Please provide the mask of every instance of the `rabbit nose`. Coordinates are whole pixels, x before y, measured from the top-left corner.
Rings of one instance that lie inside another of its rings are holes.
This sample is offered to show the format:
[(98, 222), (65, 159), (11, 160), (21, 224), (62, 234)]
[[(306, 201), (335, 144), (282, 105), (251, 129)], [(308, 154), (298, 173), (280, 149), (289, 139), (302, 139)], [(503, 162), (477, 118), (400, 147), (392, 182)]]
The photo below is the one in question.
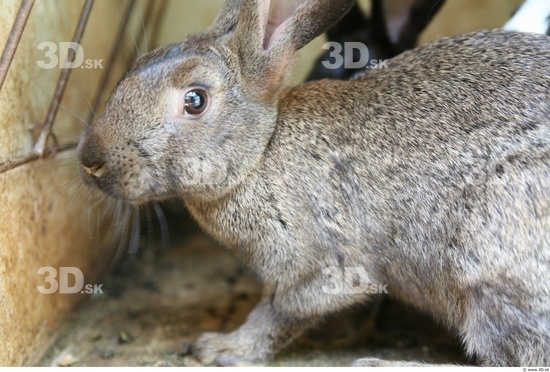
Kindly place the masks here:
[(99, 163), (91, 166), (87, 166), (83, 164), (82, 163), (82, 168), (85, 173), (92, 177), (96, 178), (100, 178), (105, 172), (106, 166), (105, 168), (105, 163)]
[(79, 153), (79, 158), (83, 172), (88, 175), (94, 178), (100, 178), (105, 174), (107, 169), (106, 164), (105, 156), (96, 143), (92, 138), (90, 138), (82, 144)]

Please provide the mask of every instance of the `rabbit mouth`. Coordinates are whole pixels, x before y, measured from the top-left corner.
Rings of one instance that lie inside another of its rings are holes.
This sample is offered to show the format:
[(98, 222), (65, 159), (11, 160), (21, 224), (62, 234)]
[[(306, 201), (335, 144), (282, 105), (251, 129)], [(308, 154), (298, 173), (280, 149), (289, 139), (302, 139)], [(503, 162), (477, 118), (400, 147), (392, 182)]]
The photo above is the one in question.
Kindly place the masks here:
[(174, 193), (166, 191), (159, 185), (154, 185), (151, 179), (143, 172), (137, 175), (132, 173), (123, 178), (115, 176), (118, 173), (112, 170), (105, 164), (91, 168), (81, 164), (80, 169), (81, 177), (85, 184), (91, 187), (99, 190), (113, 199), (129, 203), (133, 205), (139, 205), (166, 200), (175, 197)]

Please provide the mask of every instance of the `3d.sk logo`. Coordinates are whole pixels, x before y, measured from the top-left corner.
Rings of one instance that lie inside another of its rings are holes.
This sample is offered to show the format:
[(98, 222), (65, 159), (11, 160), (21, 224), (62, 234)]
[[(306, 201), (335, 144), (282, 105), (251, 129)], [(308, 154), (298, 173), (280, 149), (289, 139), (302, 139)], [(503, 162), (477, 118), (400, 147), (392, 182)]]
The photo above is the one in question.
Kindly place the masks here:
[(74, 294), (78, 293), (85, 294), (103, 294), (103, 284), (84, 284), (84, 276), (81, 270), (74, 267), (59, 267), (59, 277), (58, 272), (54, 267), (41, 267), (37, 272), (38, 275), (44, 276), (45, 285), (41, 285), (37, 286), (38, 291), (43, 294), (53, 294), (57, 292), (61, 294)]
[(362, 267), (326, 267), (322, 272), (327, 278), (329, 284), (322, 287), (324, 292), (330, 294), (388, 294), (388, 284), (374, 284), (372, 283), (366, 270)]
[(343, 66), (346, 69), (364, 69), (366, 68), (373, 69), (388, 68), (387, 64), (388, 60), (382, 59), (371, 59), (370, 52), (367, 45), (359, 42), (347, 42), (342, 44), (337, 42), (326, 42), (322, 48), (329, 51), (329, 59), (322, 62), (323, 66), (328, 69), (338, 69)]
[(103, 69), (103, 59), (85, 59), (83, 47), (79, 44), (74, 42), (59, 42), (59, 46), (53, 42), (43, 41), (36, 48), (44, 51), (45, 60), (36, 61), (39, 68), (46, 69), (52, 69), (58, 67), (61, 69), (73, 69), (77, 68), (86, 69)]

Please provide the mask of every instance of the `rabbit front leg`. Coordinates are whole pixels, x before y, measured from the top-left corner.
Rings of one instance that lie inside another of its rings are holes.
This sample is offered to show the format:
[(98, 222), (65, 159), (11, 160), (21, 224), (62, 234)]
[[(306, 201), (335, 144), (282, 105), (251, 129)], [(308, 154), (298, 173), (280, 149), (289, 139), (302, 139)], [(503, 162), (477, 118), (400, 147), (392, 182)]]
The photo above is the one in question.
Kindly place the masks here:
[(231, 366), (244, 362), (256, 363), (261, 362), (288, 344), (315, 322), (311, 320), (307, 321), (293, 319), (280, 313), (270, 298), (265, 296), (249, 315), (245, 323), (236, 330), (228, 334), (218, 333), (205, 333), (197, 340), (194, 346), (194, 354), (205, 365)]
[(409, 361), (397, 361), (383, 360), (375, 358), (365, 358), (357, 360), (353, 363), (352, 367), (457, 367), (457, 365), (450, 364), (446, 365), (440, 364), (429, 364), (421, 362)]
[(298, 285), (284, 285), (280, 283), (264, 291), (263, 299), (249, 315), (246, 321), (240, 328), (228, 334), (214, 333), (206, 333), (195, 342), (194, 353), (203, 364), (228, 366), (246, 362), (261, 362), (279, 351), (321, 320), (325, 316), (343, 309), (353, 304), (366, 301), (368, 296), (364, 293), (336, 293), (326, 289), (331, 286), (331, 278), (321, 270), (318, 275), (314, 275), (308, 280)]

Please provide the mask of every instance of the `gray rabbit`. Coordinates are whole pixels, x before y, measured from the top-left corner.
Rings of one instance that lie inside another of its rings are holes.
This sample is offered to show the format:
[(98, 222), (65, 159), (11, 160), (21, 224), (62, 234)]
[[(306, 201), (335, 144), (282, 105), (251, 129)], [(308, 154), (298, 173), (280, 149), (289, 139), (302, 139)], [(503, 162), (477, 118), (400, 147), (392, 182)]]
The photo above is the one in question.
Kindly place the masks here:
[[(207, 333), (197, 340), (194, 353), (205, 364), (229, 365), (245, 361), (261, 361), (278, 351), (324, 317), (373, 297), (372, 290), (360, 291), (357, 280), (387, 289), (389, 295), (431, 314), (462, 336), (466, 351), (485, 366), (543, 366), (550, 362), (550, 37), (494, 30), (442, 39), (402, 54), (388, 62), (387, 68), (373, 69), (351, 81), (323, 80), (289, 88), (287, 83), (296, 51), (336, 23), (353, 6), (354, 1), (311, 0), (307, 1), (226, 0), (213, 27), (178, 44), (162, 47), (140, 58), (114, 91), (103, 112), (83, 136), (78, 151), (84, 180), (116, 198), (138, 203), (179, 196), (203, 228), (239, 256), (260, 278), (264, 286), (263, 298), (240, 328), (229, 334)], [(407, 365), (403, 362), (361, 359), (355, 365)]]

